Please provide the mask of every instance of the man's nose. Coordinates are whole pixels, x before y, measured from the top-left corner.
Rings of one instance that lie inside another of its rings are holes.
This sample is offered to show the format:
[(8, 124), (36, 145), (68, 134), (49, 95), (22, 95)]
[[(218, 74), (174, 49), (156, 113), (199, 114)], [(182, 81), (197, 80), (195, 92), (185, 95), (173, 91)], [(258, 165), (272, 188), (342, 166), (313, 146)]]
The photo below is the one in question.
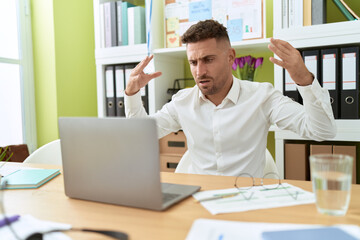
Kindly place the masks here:
[(207, 71), (206, 64), (202, 63), (203, 62), (199, 62), (197, 65), (197, 77), (200, 77), (206, 75)]

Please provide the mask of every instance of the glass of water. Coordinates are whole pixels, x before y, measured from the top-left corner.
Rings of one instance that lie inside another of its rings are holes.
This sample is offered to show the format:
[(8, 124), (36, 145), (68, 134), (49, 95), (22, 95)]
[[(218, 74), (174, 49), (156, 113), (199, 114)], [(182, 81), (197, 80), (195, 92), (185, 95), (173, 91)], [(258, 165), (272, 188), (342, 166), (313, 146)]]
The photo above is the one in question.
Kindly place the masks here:
[(319, 212), (327, 215), (340, 216), (344, 216), (346, 213), (349, 205), (351, 193), (353, 159), (352, 156), (332, 154), (319, 154), (310, 156), (310, 163), (311, 177), (316, 200), (316, 205)]

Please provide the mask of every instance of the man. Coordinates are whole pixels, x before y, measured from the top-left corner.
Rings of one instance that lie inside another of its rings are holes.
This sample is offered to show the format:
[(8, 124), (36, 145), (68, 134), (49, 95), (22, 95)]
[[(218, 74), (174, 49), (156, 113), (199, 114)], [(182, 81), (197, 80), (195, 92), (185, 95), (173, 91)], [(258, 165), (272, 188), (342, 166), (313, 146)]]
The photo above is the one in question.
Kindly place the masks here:
[[(235, 176), (241, 173), (247, 173), (257, 177), (262, 177), (265, 160), (265, 154), (268, 130), (271, 124), (275, 124), (281, 129), (290, 130), (297, 133), (301, 136), (319, 141), (335, 137), (336, 127), (327, 90), (321, 88), (318, 82), (305, 66), (299, 52), (288, 43), (282, 40), (272, 39), (269, 49), (277, 55), (281, 60), (271, 57), (270, 61), (288, 70), (289, 74), (296, 83), (304, 102), (303, 106), (284, 96), (269, 83), (263, 83), (243, 81), (233, 77), (231, 68), (235, 58), (235, 50), (231, 47), (229, 38), (225, 27), (213, 20), (206, 20), (193, 25), (182, 37), (182, 41), (186, 46), (187, 56), (196, 85), (192, 88), (179, 91), (163, 108), (152, 116), (157, 120), (159, 138), (182, 129), (187, 139), (188, 151), (185, 155), (190, 158), (191, 163), (187, 172), (191, 173)], [(146, 113), (142, 105), (139, 90), (152, 79), (158, 77), (161, 73), (144, 74), (143, 70), (151, 60), (152, 56), (146, 58), (132, 71), (129, 82), (126, 88), (125, 106), (127, 117), (145, 117)]]

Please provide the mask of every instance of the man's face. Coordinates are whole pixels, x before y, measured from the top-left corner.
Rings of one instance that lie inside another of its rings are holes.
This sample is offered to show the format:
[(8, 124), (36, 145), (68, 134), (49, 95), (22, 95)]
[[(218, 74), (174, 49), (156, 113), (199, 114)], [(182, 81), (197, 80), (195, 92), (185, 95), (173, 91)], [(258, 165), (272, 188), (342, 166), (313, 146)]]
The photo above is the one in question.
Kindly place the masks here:
[(195, 80), (197, 85), (203, 94), (211, 100), (214, 98), (221, 101), (227, 94), (230, 89), (232, 82), (232, 76), (231, 67), (235, 57), (235, 51), (232, 49), (227, 41), (223, 40), (215, 41), (217, 40), (213, 38), (194, 43), (187, 43), (187, 55), (192, 74)]

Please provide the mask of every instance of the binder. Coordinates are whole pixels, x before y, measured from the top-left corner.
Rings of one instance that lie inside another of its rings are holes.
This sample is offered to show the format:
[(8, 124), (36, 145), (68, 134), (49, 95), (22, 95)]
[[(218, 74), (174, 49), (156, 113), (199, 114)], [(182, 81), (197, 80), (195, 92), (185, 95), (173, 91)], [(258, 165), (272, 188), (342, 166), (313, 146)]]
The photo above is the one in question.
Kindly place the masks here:
[(307, 144), (299, 144), (285, 143), (285, 177), (286, 179), (297, 180), (310, 180), (310, 168), (308, 158), (308, 151)]
[(117, 26), (116, 7), (116, 3), (114, 2), (107, 2), (105, 3), (104, 4), (104, 11), (105, 31), (105, 47), (108, 47), (117, 46)]
[(328, 0), (312, 0), (311, 2), (311, 6), (312, 10), (310, 11), (314, 14), (311, 15), (312, 21), (312, 25), (322, 24), (326, 23), (326, 11), (327, 7), (326, 6), (326, 1)]
[(125, 116), (124, 93), (125, 87), (124, 89), (125, 81), (124, 65), (116, 65), (115, 68), (115, 78), (116, 106), (116, 115), (119, 116)]
[(356, 165), (357, 167), (356, 160), (357, 160), (356, 155), (356, 147), (355, 145), (351, 146), (346, 146), (334, 145), (333, 148), (333, 154), (341, 154), (348, 155), (353, 157), (353, 168), (352, 183), (355, 184), (356, 184), (357, 176)]
[(303, 25), (303, 10), (304, 12), (303, 5), (303, 0), (289, 0), (289, 28), (296, 27), (302, 27)]
[(339, 61), (338, 59), (339, 53), (338, 49), (322, 49), (321, 52), (321, 61), (322, 59), (321, 68), (321, 72), (323, 84), (323, 88), (328, 89), (330, 96), (330, 100), (335, 120), (340, 118), (339, 110), (340, 106), (339, 73), (338, 75), (339, 69)]
[(146, 31), (145, 12), (145, 8), (144, 8), (140, 6), (136, 6), (128, 9), (128, 31), (129, 45), (134, 44), (139, 44), (146, 43)]
[(123, 2), (122, 3), (121, 11), (122, 33), (122, 45), (128, 45), (128, 8), (133, 7), (134, 7), (134, 5), (125, 1)]
[(284, 95), (292, 99), (292, 100), (301, 104), (302, 103), (302, 99), (300, 94), (297, 89), (296, 84), (291, 78), (287, 70), (285, 69), (283, 69), (283, 91)]
[[(140, 89), (141, 96), (142, 102), (146, 112), (149, 113), (148, 106), (148, 87), (146, 84), (146, 86)], [(125, 66), (125, 88), (129, 79), (132, 69), (136, 67), (136, 64), (128, 64), (126, 65)]]
[(311, 2), (313, 1), (309, 0), (304, 0), (303, 5), (303, 26), (308, 26), (312, 25), (311, 18), (312, 14), (311, 9)]
[(122, 8), (122, 1), (117, 1), (116, 4), (116, 13), (117, 23), (117, 45), (119, 46), (123, 45), (122, 38), (122, 14), (121, 16)]
[(340, 105), (340, 115), (341, 119), (359, 119), (360, 115), (359, 106), (359, 47), (349, 47), (345, 48), (341, 48), (341, 82)]
[(282, 2), (282, 11), (281, 9), (282, 13), (282, 28), (284, 29), (289, 27), (289, 0), (281, 0)]
[(115, 103), (116, 102), (114, 84), (115, 84), (114, 77), (114, 66), (106, 66), (105, 69), (105, 76), (106, 96), (106, 116), (116, 116), (116, 112)]
[(322, 81), (320, 67), (320, 54), (319, 50), (306, 50), (302, 52), (303, 59), (306, 66), (309, 71), (314, 74), (314, 75), (318, 80), (320, 84), (321, 85), (322, 85)]

